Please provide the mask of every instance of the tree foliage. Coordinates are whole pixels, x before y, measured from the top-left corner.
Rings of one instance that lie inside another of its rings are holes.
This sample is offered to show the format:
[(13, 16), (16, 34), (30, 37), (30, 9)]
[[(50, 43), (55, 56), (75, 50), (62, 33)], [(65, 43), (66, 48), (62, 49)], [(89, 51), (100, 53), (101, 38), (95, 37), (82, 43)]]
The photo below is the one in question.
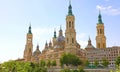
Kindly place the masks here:
[(61, 72), (85, 72), (83, 68), (81, 67), (77, 68), (79, 69), (69, 69), (67, 68), (60, 71)]
[(53, 60), (51, 64), (52, 66), (56, 66), (56, 60)]
[(83, 64), (82, 63), (82, 62), (76, 55), (70, 54), (63, 54), (61, 58), (60, 57), (60, 61), (61, 65), (65, 65), (64, 64), (67, 66), (71, 65), (76, 66)]
[(0, 72), (47, 72), (47, 68), (40, 66), (40, 64), (39, 63), (25, 62), (24, 62), (10, 61), (9, 62), (5, 62), (2, 64), (1, 65), (1, 71)]
[(95, 60), (94, 62), (94, 66), (97, 67), (99, 64), (98, 60)]
[(43, 60), (40, 61), (40, 66), (43, 67), (46, 65), (45, 61)]
[(109, 61), (107, 59), (103, 59), (102, 61), (102, 65), (106, 67), (109, 65)]
[(48, 68), (49, 67), (51, 66), (51, 61), (49, 59), (46, 64)]
[(87, 59), (85, 62), (85, 66), (89, 66), (90, 63)]
[(120, 56), (118, 56), (115, 62), (115, 64), (119, 66), (120, 64)]

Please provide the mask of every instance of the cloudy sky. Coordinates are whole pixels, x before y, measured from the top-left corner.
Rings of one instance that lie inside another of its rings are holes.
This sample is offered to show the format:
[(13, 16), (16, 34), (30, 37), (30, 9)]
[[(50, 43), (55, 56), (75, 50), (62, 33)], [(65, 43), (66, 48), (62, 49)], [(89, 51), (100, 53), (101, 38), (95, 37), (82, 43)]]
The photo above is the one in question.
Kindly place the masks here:
[[(36, 45), (39, 44), (41, 52), (43, 50), (45, 42), (47, 41), (48, 43), (51, 39), (52, 40), (54, 29), (56, 29), (57, 33), (58, 33), (60, 25), (61, 25), (64, 32), (65, 28), (65, 20), (68, 10), (69, 1), (67, 0), (0, 0), (0, 62), (7, 61), (11, 59), (13, 60), (18, 58), (22, 58), (23, 56), (23, 52), (25, 47), (26, 41), (26, 33), (28, 32), (28, 28), (31, 22), (33, 37), (34, 41), (33, 39), (34, 50), (36, 49)], [(73, 13), (75, 17), (76, 21), (75, 21), (77, 36), (77, 40), (80, 44), (83, 49), (87, 44), (88, 38), (90, 36), (93, 45), (96, 46), (95, 42), (96, 32), (96, 24), (98, 21), (98, 17), (99, 9), (101, 10), (102, 18), (103, 21), (105, 26), (105, 33), (107, 40), (107, 47), (116, 46), (120, 46), (120, 21), (120, 7), (119, 0), (72, 0)]]

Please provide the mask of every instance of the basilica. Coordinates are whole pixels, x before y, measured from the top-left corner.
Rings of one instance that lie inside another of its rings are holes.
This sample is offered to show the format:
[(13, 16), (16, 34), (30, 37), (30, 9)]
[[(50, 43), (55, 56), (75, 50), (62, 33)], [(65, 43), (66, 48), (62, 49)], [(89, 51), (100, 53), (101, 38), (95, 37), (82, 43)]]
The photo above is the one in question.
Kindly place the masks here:
[(61, 26), (59, 30), (59, 35), (56, 35), (56, 31), (54, 31), (54, 34), (52, 38), (52, 42), (51, 40), (48, 44), (46, 41), (44, 48), (42, 52), (39, 49), (39, 45), (37, 45), (36, 49), (33, 53), (33, 38), (32, 29), (30, 25), (29, 28), (28, 32), (26, 36), (26, 43), (24, 51), (23, 58), (24, 61), (39, 62), (41, 60), (47, 61), (49, 60), (53, 61), (51, 60), (56, 60), (58, 66), (59, 65), (60, 65), (59, 61), (61, 56), (65, 53), (70, 53), (76, 55), (82, 60), (88, 60), (92, 63), (94, 63), (95, 60), (98, 60), (100, 64), (103, 58), (105, 58), (111, 63), (109, 64), (114, 64), (115, 62), (116, 56), (117, 58), (120, 54), (120, 47), (116, 46), (107, 48), (106, 45), (106, 38), (104, 30), (104, 23), (102, 21), (102, 17), (100, 11), (98, 17), (98, 21), (96, 25), (96, 31), (97, 29), (96, 34), (97, 34), (96, 39), (96, 47), (93, 46), (90, 38), (89, 37), (88, 44), (89, 45), (86, 45), (85, 49), (81, 49), (81, 47), (79, 43), (77, 42), (76, 37), (75, 21), (75, 17), (72, 11), (72, 7), (71, 2), (68, 7), (68, 13), (66, 17), (66, 25), (65, 36), (63, 36), (63, 32)]

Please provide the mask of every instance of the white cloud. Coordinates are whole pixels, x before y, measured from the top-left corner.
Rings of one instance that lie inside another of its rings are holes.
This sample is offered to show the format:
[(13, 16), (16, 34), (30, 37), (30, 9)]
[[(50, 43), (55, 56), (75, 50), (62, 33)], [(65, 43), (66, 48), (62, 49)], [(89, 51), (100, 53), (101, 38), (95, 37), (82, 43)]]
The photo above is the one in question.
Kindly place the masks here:
[(113, 6), (105, 6), (97, 5), (96, 7), (99, 11), (99, 9), (104, 13), (108, 15), (120, 15), (120, 8), (113, 8)]
[(77, 40), (78, 42), (81, 46), (81, 48), (85, 48), (87, 44), (88, 34), (86, 33), (79, 33), (81, 34), (77, 34)]

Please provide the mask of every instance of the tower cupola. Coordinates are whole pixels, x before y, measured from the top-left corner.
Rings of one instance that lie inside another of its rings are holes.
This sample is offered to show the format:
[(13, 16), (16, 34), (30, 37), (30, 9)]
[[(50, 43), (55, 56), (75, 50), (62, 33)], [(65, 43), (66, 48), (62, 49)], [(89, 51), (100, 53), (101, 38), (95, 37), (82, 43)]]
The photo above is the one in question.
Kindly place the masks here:
[(72, 13), (72, 9), (71, 0), (69, 0), (69, 4), (68, 11), (68, 15), (74, 15)]
[(28, 34), (32, 34), (31, 29), (31, 24), (29, 27)]
[(100, 10), (99, 11), (98, 20), (98, 24), (103, 24), (102, 20), (102, 16)]

